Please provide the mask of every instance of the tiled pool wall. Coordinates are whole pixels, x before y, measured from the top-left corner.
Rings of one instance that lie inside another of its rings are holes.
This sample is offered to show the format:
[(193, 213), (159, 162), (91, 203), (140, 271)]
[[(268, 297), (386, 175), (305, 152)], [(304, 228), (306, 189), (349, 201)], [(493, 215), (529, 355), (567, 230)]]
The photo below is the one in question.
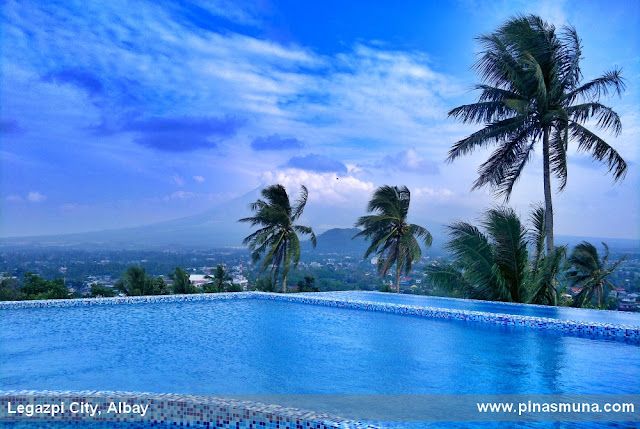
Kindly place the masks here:
[[(263, 403), (194, 395), (160, 394), (124, 392), (74, 391), (26, 391), (0, 391), (0, 422), (144, 422), (153, 425), (165, 425), (169, 427), (215, 428), (232, 429), (364, 429), (375, 427), (363, 423), (340, 419), (333, 416)], [(48, 406), (49, 413), (26, 415), (27, 406), (32, 406), (31, 410), (37, 410), (36, 405)], [(54, 404), (59, 407), (53, 416), (51, 411)]]
[(242, 292), (236, 293), (173, 295), (132, 297), (100, 298), (60, 300), (20, 301), (0, 302), (0, 309), (14, 309), (25, 308), (90, 306), (174, 302), (240, 299), (261, 299), (291, 302), (370, 311), (375, 311), (414, 316), (493, 324), (507, 326), (552, 330), (574, 335), (604, 338), (640, 344), (640, 326), (586, 322), (529, 316), (418, 306), (404, 304), (371, 302), (355, 299), (324, 296), (320, 293), (316, 294), (284, 294), (257, 292)]

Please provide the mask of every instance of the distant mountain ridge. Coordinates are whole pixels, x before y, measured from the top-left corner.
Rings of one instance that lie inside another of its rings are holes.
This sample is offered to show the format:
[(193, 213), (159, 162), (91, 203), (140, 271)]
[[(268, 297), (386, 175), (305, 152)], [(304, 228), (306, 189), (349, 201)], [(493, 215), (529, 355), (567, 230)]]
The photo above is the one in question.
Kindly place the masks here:
[(309, 240), (303, 243), (303, 250), (308, 251), (315, 251), (321, 253), (364, 253), (369, 246), (363, 237), (353, 238), (360, 230), (356, 228), (334, 228), (317, 235), (317, 246), (314, 250)]
[[(248, 224), (236, 222), (240, 218), (252, 215), (248, 205), (260, 197), (261, 186), (248, 193), (198, 214), (178, 219), (143, 226), (81, 233), (27, 237), (10, 237), (0, 238), (0, 248), (25, 247), (58, 247), (113, 250), (118, 249), (152, 250), (183, 249), (208, 249), (230, 247), (244, 247), (241, 240), (253, 230)], [(306, 241), (302, 242), (303, 250), (324, 253), (333, 253), (364, 254), (368, 246), (367, 242), (362, 238), (352, 239), (360, 230), (356, 228), (333, 228), (317, 235), (317, 248), (313, 250), (310, 243)], [(640, 253), (640, 240), (556, 235), (556, 245), (567, 245), (571, 248), (583, 241), (588, 241), (600, 248), (602, 241), (606, 242), (615, 253)], [(432, 225), (428, 227), (434, 236), (432, 248), (424, 250), (426, 255), (437, 256), (444, 254), (443, 246), (448, 239), (438, 226)]]

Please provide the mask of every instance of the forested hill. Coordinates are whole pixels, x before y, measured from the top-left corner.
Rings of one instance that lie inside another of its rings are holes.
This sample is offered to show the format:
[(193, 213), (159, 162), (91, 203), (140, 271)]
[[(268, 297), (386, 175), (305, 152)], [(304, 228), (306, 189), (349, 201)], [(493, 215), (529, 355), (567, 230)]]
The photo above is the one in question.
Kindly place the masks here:
[[(335, 228), (326, 231), (317, 236), (317, 246), (315, 251), (319, 253), (356, 254), (363, 255), (369, 245), (368, 241), (361, 237), (353, 238), (360, 230), (356, 228)], [(442, 242), (434, 242), (431, 249), (425, 251), (428, 255), (437, 256), (442, 254)], [(308, 251), (313, 251), (310, 241), (303, 242), (303, 250)]]

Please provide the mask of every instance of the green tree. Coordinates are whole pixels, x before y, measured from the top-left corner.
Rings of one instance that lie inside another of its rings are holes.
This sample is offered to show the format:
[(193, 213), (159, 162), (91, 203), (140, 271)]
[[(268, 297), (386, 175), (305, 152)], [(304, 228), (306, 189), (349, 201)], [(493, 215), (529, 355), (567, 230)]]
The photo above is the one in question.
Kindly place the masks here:
[(154, 296), (155, 295), (167, 295), (171, 293), (171, 289), (162, 277), (159, 276), (154, 279), (154, 278), (151, 279), (153, 291)]
[(626, 260), (626, 256), (611, 265), (609, 262), (609, 247), (603, 242), (605, 250), (604, 256), (600, 258), (596, 247), (590, 243), (583, 241), (574, 248), (567, 260), (567, 264), (569, 268), (566, 279), (571, 287), (581, 287), (582, 289), (574, 298), (572, 306), (577, 307), (581, 307), (592, 300), (595, 293), (597, 307), (604, 308), (604, 296), (605, 290), (609, 290), (616, 291), (615, 287), (608, 278), (623, 261)]
[(205, 292), (225, 292), (232, 284), (232, 276), (223, 266), (219, 264), (216, 268), (212, 276), (204, 276), (207, 278), (213, 281), (205, 286)]
[[(436, 286), (441, 287), (467, 298), (513, 302), (529, 302), (552, 305), (556, 304), (555, 278), (558, 274), (565, 248), (557, 248), (550, 254), (544, 255), (545, 235), (544, 224), (544, 207), (535, 208), (532, 216), (534, 231), (528, 232), (514, 211), (503, 206), (485, 211), (481, 224), (486, 233), (466, 222), (454, 222), (447, 227), (450, 239), (444, 246), (453, 256), (453, 262), (439, 262), (425, 268), (427, 281)], [(528, 245), (534, 243), (534, 257), (529, 261)]]
[(24, 295), (20, 288), (18, 282), (14, 279), (10, 277), (3, 277), (0, 283), (0, 301), (15, 301), (24, 299)]
[(91, 286), (90, 292), (87, 296), (92, 298), (99, 297), (114, 297), (115, 295), (113, 288), (107, 287), (98, 283), (92, 283)]
[(58, 299), (65, 299), (69, 298), (69, 292), (62, 278), (58, 278), (53, 280), (47, 280), (37, 275), (27, 271), (25, 274), (25, 279), (21, 288), (22, 293), (24, 294), (26, 299), (33, 300)]
[(313, 276), (305, 276), (303, 280), (298, 281), (297, 285), (298, 287), (298, 291), (301, 292), (317, 292), (319, 291), (318, 287), (315, 286), (315, 277)]
[(197, 292), (196, 287), (191, 283), (189, 279), (189, 275), (186, 271), (179, 267), (175, 267), (174, 272), (168, 276), (173, 280), (173, 284), (172, 288), (174, 294), (192, 294)]
[(527, 284), (531, 297), (530, 302), (535, 304), (548, 305), (558, 305), (558, 292), (556, 288), (556, 281), (560, 274), (562, 263), (566, 257), (566, 246), (556, 246), (554, 251), (549, 253), (545, 253), (545, 246), (547, 235), (545, 218), (546, 212), (544, 206), (540, 204), (535, 206), (530, 217), (530, 221), (533, 227), (529, 235), (529, 246), (533, 248), (534, 252), (533, 257), (530, 262), (529, 270), (527, 278)]
[(316, 247), (316, 236), (310, 227), (294, 224), (301, 216), (307, 201), (308, 192), (305, 186), (301, 186), (300, 197), (292, 207), (285, 187), (278, 184), (267, 187), (260, 192), (265, 200), (259, 199), (250, 205), (251, 211), (256, 212), (254, 216), (241, 219), (238, 221), (249, 223), (253, 226), (260, 226), (259, 229), (245, 238), (243, 244), (249, 245), (254, 263), (259, 261), (264, 255), (261, 271), (265, 271), (271, 266), (274, 283), (276, 283), (282, 266), (282, 290), (285, 294), (287, 290), (287, 277), (291, 264), (296, 268), (300, 258), (301, 249), (298, 234), (310, 236), (312, 245)]
[(498, 146), (488, 160), (479, 167), (479, 176), (473, 185), (473, 190), (488, 185), (499, 195), (508, 199), (525, 166), (532, 157), (536, 145), (541, 139), (545, 206), (546, 253), (554, 252), (551, 174), (559, 180), (559, 191), (563, 190), (567, 182), (567, 163), (566, 156), (570, 139), (578, 142), (577, 151), (590, 153), (592, 159), (605, 163), (616, 181), (624, 178), (628, 166), (614, 148), (582, 125), (590, 119), (595, 119), (595, 125), (618, 135), (621, 130), (621, 119), (612, 109), (599, 103), (600, 96), (608, 96), (610, 89), (619, 95), (626, 88), (619, 69), (614, 69), (587, 83), (581, 84), (582, 75), (579, 65), (581, 54), (581, 43), (574, 27), (564, 27), (561, 33), (557, 35), (555, 28), (535, 15), (512, 18), (494, 32), (477, 38), (484, 49), (475, 67), (484, 83), (476, 86), (481, 92), (476, 103), (457, 107), (449, 112), (449, 116), (467, 123), (484, 123), (485, 127), (454, 144), (446, 158), (450, 162), (477, 149), (494, 145)]
[(259, 291), (268, 292), (275, 292), (275, 285), (272, 277), (266, 277), (262, 279), (257, 279), (255, 285), (255, 289)]
[(122, 275), (120, 279), (115, 283), (114, 288), (123, 293), (129, 296), (135, 296), (152, 295), (154, 294), (152, 280), (144, 268), (137, 266), (130, 266)]
[(421, 226), (407, 222), (410, 200), (410, 192), (406, 186), (400, 187), (382, 186), (375, 191), (367, 207), (367, 212), (373, 214), (360, 217), (354, 225), (360, 227), (364, 229), (353, 237), (366, 237), (371, 243), (364, 255), (364, 260), (374, 253), (379, 256), (378, 271), (383, 278), (392, 266), (396, 264), (395, 289), (399, 293), (399, 284), (402, 270), (407, 274), (411, 271), (413, 262), (421, 258), (421, 249), (418, 239), (421, 239), (426, 247), (430, 247), (432, 242), (432, 235), (428, 230)]

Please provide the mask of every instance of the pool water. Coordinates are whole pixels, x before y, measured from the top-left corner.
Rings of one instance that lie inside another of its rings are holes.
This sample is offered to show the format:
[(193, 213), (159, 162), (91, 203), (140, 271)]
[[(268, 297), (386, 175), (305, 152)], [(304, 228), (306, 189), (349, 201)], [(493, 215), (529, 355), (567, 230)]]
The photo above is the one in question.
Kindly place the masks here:
[(462, 310), (520, 315), (586, 322), (607, 323), (625, 325), (640, 326), (640, 313), (633, 313), (627, 312), (550, 306), (530, 305), (522, 305), (499, 302), (449, 298), (391, 293), (342, 291), (344, 292), (328, 292), (316, 294), (310, 296), (323, 296), (328, 298), (349, 299), (373, 302), (392, 303), (457, 310)]
[(0, 390), (94, 390), (197, 394), (597, 394), (640, 394), (640, 347), (632, 344), (564, 335), (558, 332), (416, 317), (276, 301), (245, 299), (231, 300), (118, 305), (95, 307), (62, 307), (3, 310), (0, 320)]

